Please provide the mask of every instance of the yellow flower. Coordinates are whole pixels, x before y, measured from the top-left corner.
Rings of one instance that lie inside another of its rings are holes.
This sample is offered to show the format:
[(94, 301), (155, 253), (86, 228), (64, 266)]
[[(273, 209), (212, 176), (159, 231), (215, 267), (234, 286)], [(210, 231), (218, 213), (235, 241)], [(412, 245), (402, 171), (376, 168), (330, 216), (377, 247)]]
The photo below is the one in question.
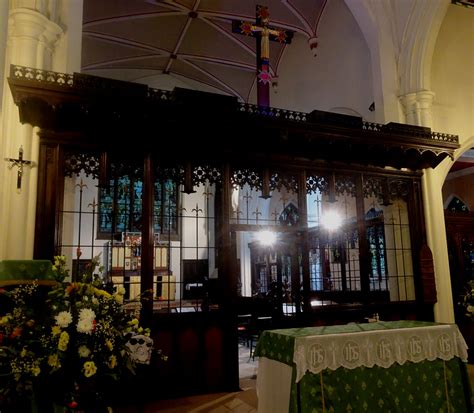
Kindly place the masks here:
[(112, 297), (111, 294), (104, 290), (99, 289), (95, 287), (93, 287), (93, 291), (96, 296), (100, 297), (101, 296), (110, 299)]
[(84, 376), (88, 378), (92, 376), (96, 373), (97, 369), (94, 362), (92, 361), (88, 361), (84, 363)]
[(138, 326), (139, 322), (138, 319), (135, 318), (133, 319), (127, 323), (129, 324), (127, 325), (134, 326)]
[(57, 354), (53, 354), (48, 357), (48, 365), (54, 368), (59, 368), (61, 365), (59, 361), (58, 355)]
[(10, 321), (11, 317), (12, 316), (7, 315), (5, 316), (0, 318), (0, 325), (4, 325), (8, 323)]
[(51, 330), (52, 330), (51, 332), (53, 336), (59, 335), (61, 332), (61, 328), (59, 326), (55, 325), (56, 326), (53, 326)]
[(109, 340), (108, 339), (105, 343), (107, 348), (111, 351), (113, 350), (113, 343)]
[(39, 367), (40, 366), (34, 365), (36, 366), (32, 367), (31, 371), (34, 377), (38, 376), (40, 374), (41, 370)]
[(27, 355), (27, 351), (26, 348), (23, 348), (20, 354), (21, 357), (25, 357)]
[(111, 355), (113, 356), (110, 356), (108, 365), (110, 369), (114, 369), (117, 364), (117, 360), (115, 355)]
[(69, 334), (65, 331), (63, 331), (60, 336), (58, 345), (58, 349), (62, 351), (66, 351), (68, 343), (69, 343)]

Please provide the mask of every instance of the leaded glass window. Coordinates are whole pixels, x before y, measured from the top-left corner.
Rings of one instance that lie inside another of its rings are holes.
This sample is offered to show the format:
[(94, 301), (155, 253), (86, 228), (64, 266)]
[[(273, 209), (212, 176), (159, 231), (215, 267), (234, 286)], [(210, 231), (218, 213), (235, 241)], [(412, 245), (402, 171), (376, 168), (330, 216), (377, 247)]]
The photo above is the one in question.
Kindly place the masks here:
[(378, 212), (375, 208), (371, 208), (366, 215), (366, 229), (370, 258), (370, 290), (387, 290), (387, 281), (385, 249), (384, 220), (383, 213), (380, 209)]
[(165, 234), (163, 235), (172, 234), (177, 234), (177, 190), (176, 183), (169, 179), (168, 180), (155, 182), (154, 222), (154, 227), (155, 233)]
[[(98, 238), (111, 238), (111, 234), (119, 234), (125, 232), (141, 232), (143, 182), (141, 178), (137, 178), (130, 175), (123, 175), (110, 180), (109, 187), (99, 189), (99, 215)], [(154, 225), (154, 230), (155, 234), (161, 234), (165, 237), (177, 234), (178, 225), (177, 222), (177, 201), (178, 193), (176, 183), (171, 180), (167, 180), (163, 182), (155, 181)]]

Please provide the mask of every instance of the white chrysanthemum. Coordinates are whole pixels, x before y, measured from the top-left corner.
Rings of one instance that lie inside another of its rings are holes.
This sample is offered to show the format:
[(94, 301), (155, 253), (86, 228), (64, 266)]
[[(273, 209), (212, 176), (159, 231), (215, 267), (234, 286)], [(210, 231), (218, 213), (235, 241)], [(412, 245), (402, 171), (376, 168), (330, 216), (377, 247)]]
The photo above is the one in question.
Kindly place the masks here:
[(83, 321), (83, 320), (91, 322), (96, 318), (96, 314), (95, 313), (92, 309), (86, 308), (82, 309), (81, 308), (79, 315), (79, 321)]
[(68, 311), (62, 311), (57, 315), (55, 316), (56, 322), (57, 325), (63, 328), (66, 328), (72, 321), (72, 316), (70, 312)]
[(474, 314), (474, 306), (468, 305), (467, 307), (467, 311), (472, 314), (473, 312)]
[(77, 331), (80, 333), (91, 334), (94, 328), (94, 325), (93, 320), (84, 319), (80, 319), (77, 324)]
[(78, 349), (79, 356), (85, 358), (89, 356), (91, 352), (89, 348), (87, 346), (83, 345), (81, 345)]

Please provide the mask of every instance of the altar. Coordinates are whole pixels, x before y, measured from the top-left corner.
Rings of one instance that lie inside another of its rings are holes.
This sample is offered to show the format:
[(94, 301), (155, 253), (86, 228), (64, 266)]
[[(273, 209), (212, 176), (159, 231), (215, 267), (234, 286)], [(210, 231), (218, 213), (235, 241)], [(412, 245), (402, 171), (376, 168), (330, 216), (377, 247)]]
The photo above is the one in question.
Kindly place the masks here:
[(374, 323), (264, 331), (259, 340), (255, 354), (260, 357), (257, 379), (258, 412), (363, 412), (367, 411), (452, 412), (465, 412), (472, 411), (469, 380), (466, 372), (467, 346), (456, 325), (415, 321), (375, 322)]

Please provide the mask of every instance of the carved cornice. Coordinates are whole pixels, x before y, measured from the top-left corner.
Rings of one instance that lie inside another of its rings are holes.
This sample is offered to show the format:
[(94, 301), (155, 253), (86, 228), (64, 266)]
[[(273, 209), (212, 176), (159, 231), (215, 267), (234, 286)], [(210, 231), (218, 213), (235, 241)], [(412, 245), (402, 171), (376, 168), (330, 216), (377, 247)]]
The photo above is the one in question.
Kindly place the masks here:
[[(459, 145), (457, 136), (433, 131), (429, 128), (393, 123), (384, 125), (366, 122), (357, 117), (313, 110), (310, 114), (274, 108), (262, 108), (254, 105), (240, 104), (233, 97), (179, 89), (170, 92), (151, 89), (144, 85), (79, 74), (71, 75), (11, 65), (9, 82), (15, 102), (19, 108), (21, 122), (58, 132), (79, 133), (84, 142), (102, 145), (153, 147), (167, 138), (167, 146), (175, 147), (184, 159), (202, 159), (205, 155), (209, 161), (260, 159), (267, 161), (294, 162), (299, 160), (314, 162), (319, 160), (361, 165), (387, 166), (416, 170), (437, 165), (448, 156), (452, 158)], [(163, 151), (164, 156), (172, 151)]]

